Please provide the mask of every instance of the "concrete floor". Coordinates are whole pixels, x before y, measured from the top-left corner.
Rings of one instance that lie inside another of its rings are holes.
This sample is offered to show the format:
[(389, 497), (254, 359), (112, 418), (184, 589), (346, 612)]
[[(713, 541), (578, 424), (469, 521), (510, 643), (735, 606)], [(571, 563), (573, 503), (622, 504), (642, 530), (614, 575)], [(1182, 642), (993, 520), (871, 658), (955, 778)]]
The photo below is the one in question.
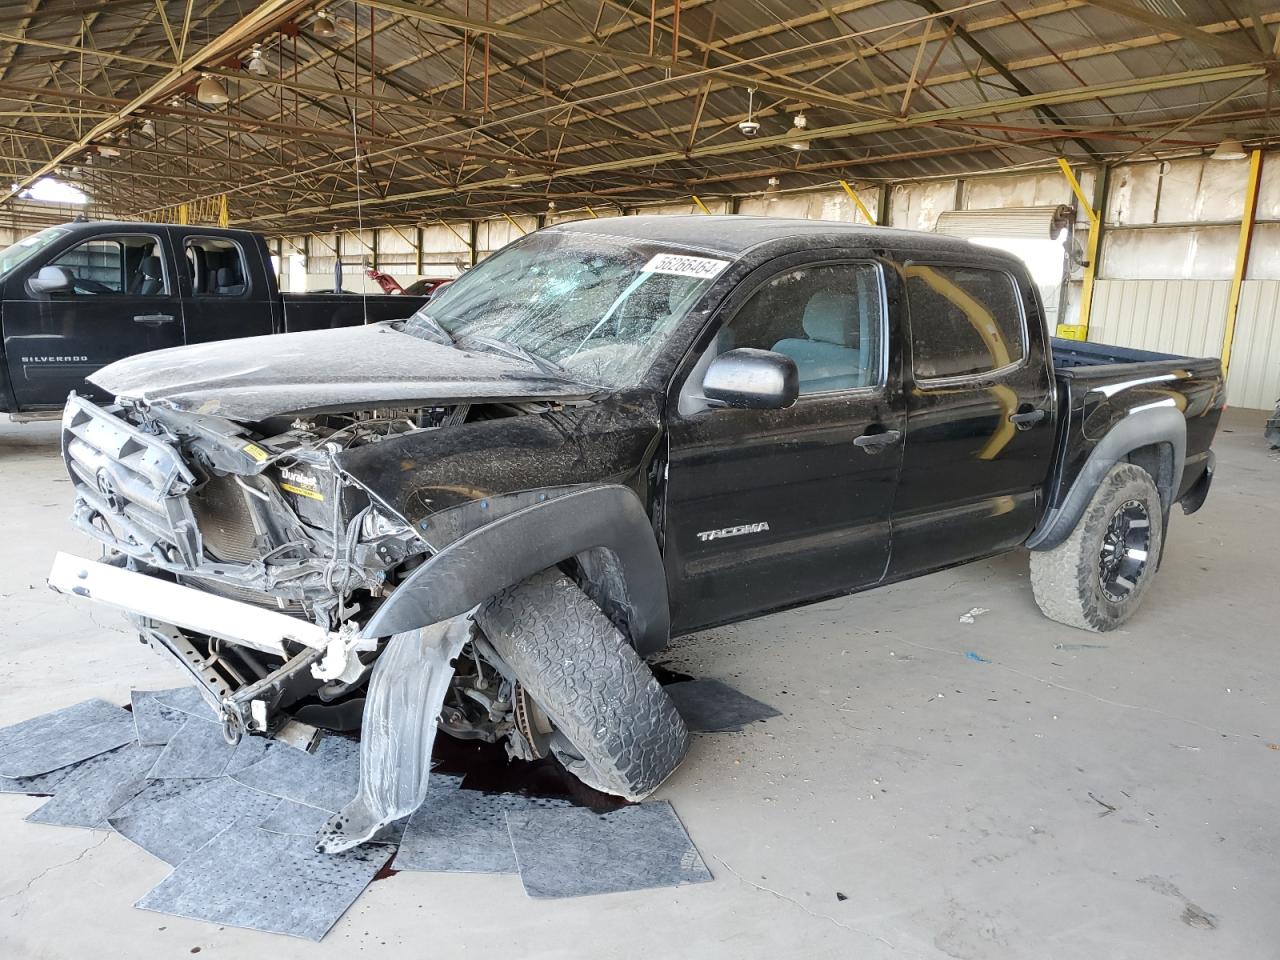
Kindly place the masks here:
[[(1175, 516), (1164, 567), (1130, 629), (1101, 637), (1048, 622), (1035, 609), (1021, 554), (683, 640), (669, 659), (693, 675), (724, 678), (785, 712), (740, 734), (696, 737), (690, 757), (659, 795), (672, 801), (717, 880), (706, 885), (556, 902), (526, 899), (516, 877), (402, 874), (374, 883), (320, 945), (136, 911), (131, 904), (169, 869), (116, 835), (27, 824), (21, 818), (43, 800), (0, 795), (0, 957), (307, 956), (655, 957), (1062, 958), (1273, 958), (1280, 954), (1280, 730), (1275, 643), (1280, 631), (1280, 458), (1263, 444), (1261, 413), (1233, 410), (1216, 442), (1220, 472), (1207, 506), (1194, 517)], [(170, 686), (177, 674), (128, 635), (116, 617), (47, 591), (42, 580), (55, 549), (88, 549), (65, 522), (69, 496), (50, 425), (0, 427), (0, 565), (7, 616), (0, 632), (0, 725), (97, 695), (124, 703), (130, 687)], [(970, 626), (958, 618), (972, 607), (990, 608)]]

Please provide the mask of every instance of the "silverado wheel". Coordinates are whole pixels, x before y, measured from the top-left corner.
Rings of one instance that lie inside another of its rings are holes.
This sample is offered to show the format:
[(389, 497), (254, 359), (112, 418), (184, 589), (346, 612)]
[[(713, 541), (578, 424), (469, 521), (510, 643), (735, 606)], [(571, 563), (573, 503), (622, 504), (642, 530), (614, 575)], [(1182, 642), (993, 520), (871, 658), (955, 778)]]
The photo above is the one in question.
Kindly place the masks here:
[(1159, 493), (1149, 473), (1134, 464), (1118, 463), (1110, 469), (1068, 539), (1048, 551), (1032, 551), (1030, 564), (1033, 593), (1042, 613), (1058, 622), (1094, 631), (1115, 630), (1137, 610), (1154, 574), (1162, 546), (1163, 516)]
[(476, 621), (490, 643), (519, 679), (519, 697), (532, 697), (533, 704), (524, 706), (534, 714), (538, 737), (573, 775), (593, 788), (634, 801), (651, 794), (676, 768), (688, 749), (688, 729), (662, 687), (622, 634), (575, 582), (557, 570), (547, 570), (499, 593), (477, 611)]

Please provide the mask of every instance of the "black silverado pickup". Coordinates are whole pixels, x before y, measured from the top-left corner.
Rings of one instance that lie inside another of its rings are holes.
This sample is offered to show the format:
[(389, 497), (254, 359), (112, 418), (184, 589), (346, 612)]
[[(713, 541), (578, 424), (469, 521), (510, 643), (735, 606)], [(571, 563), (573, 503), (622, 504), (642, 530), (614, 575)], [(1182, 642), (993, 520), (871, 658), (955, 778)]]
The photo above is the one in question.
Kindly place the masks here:
[(422, 803), (433, 733), (504, 742), (516, 758), (556, 757), (587, 785), (635, 799), (652, 791), (676, 768), (688, 745), (685, 726), (644, 662), (673, 636), (877, 586), (1029, 546), (1034, 596), (1047, 616), (1085, 629), (1111, 630), (1135, 612), (1158, 567), (1173, 504), (1194, 512), (1207, 496), (1223, 394), (1219, 363), (1051, 340), (1036, 288), (1016, 258), (954, 238), (818, 222), (706, 216), (620, 218), (554, 226), (517, 241), (468, 272), (408, 321), (181, 348), (122, 360), (92, 376), (116, 401), (106, 408), (73, 396), (63, 419), (63, 449), (75, 489), (74, 522), (106, 547), (102, 562), (58, 555), (50, 585), (128, 610), (145, 641), (175, 657), (221, 713), (228, 736), (270, 733), (289, 717), (328, 727), (363, 709), (361, 791), (321, 834), (319, 849), (346, 849)]
[(0, 356), (0, 410), (19, 420), (59, 411), (70, 390), (95, 395), (84, 379), (98, 368), (129, 355), (170, 347), (250, 336), (353, 325), (407, 317), (430, 298), (379, 295), (281, 294), (265, 240), (250, 231), (146, 223), (78, 222), (44, 229), (0, 252), (0, 328), (3, 332), (3, 352)]

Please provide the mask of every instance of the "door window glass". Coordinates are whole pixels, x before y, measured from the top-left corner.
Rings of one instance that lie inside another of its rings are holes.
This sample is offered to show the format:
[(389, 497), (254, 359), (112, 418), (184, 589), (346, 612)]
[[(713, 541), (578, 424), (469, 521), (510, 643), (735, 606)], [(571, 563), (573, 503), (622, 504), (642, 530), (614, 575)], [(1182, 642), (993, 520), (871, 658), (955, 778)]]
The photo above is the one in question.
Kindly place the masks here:
[(763, 284), (737, 312), (718, 340), (718, 352), (746, 347), (770, 350), (793, 358), (798, 368), (801, 395), (879, 385), (882, 380), (882, 345), (883, 307), (877, 266), (870, 264), (843, 263), (807, 266), (782, 273)]
[(905, 272), (910, 321), (913, 368), (918, 380), (975, 375), (1003, 368), (1021, 361), (1025, 355), (1023, 319), (1013, 278), (1001, 271), (969, 267), (911, 264)]
[(203, 296), (240, 297), (246, 295), (249, 291), (247, 270), (243, 251), (237, 243), (225, 239), (192, 237), (186, 240), (184, 247), (186, 265), (194, 294)]
[(163, 295), (167, 293), (167, 284), (156, 238), (149, 236), (124, 236), (120, 237), (101, 237), (84, 241), (59, 256), (50, 264), (70, 271), (73, 277), (73, 292), (78, 295), (110, 295), (127, 294), (145, 296)]

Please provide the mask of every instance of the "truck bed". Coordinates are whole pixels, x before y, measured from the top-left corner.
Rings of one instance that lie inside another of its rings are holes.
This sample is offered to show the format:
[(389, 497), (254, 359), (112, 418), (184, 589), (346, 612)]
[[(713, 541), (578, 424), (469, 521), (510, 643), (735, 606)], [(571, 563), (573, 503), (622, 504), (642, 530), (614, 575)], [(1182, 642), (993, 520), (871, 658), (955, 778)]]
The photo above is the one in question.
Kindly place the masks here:
[(1050, 338), (1054, 368), (1058, 370), (1075, 367), (1105, 365), (1123, 363), (1139, 363), (1152, 361), (1189, 359), (1181, 356), (1097, 343), (1077, 341), (1060, 338)]

